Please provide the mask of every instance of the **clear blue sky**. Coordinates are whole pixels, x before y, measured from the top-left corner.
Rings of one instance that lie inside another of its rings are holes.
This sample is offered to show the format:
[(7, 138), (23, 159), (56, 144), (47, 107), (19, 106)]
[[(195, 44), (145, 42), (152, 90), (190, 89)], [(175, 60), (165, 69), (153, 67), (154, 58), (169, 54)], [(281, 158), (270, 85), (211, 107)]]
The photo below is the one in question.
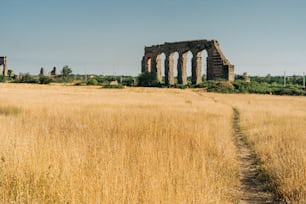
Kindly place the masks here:
[(1, 9), (0, 56), (4, 55), (8, 57), (9, 66), (17, 73), (22, 72), (38, 73), (41, 66), (50, 71), (54, 65), (60, 69), (65, 65), (69, 65), (75, 73), (117, 74), (134, 75), (139, 74), (145, 45), (160, 44), (167, 42), (200, 39), (217, 39), (226, 57), (235, 65), (236, 73), (247, 72), (252, 75), (281, 74), (285, 71), (289, 74), (300, 74), (306, 71), (306, 0), (300, 0), (160, 0), (54, 0), (1, 0)]

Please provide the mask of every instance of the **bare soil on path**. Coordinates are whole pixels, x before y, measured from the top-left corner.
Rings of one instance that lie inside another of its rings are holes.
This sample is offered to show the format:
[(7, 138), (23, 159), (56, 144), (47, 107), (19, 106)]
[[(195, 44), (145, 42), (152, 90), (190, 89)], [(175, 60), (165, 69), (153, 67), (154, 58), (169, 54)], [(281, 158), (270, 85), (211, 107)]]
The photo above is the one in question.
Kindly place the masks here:
[(240, 125), (240, 114), (238, 109), (233, 108), (234, 113), (233, 124), (235, 143), (237, 147), (238, 153), (238, 157), (240, 164), (240, 174), (241, 190), (240, 188), (241, 194), (240, 203), (254, 203), (258, 204), (267, 203), (283, 203), (275, 200), (273, 193), (267, 191), (267, 184), (265, 180), (259, 178), (259, 173), (256, 167), (256, 155), (249, 145), (244, 134), (242, 133)]

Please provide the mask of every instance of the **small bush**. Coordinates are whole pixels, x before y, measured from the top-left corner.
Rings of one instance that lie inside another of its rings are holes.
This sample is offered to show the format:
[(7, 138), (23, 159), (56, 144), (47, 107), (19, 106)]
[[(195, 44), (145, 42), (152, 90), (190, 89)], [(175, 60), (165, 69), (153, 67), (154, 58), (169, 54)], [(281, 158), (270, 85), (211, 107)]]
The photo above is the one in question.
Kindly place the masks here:
[(39, 79), (36, 77), (34, 77), (27, 73), (28, 74), (26, 74), (20, 77), (22, 78), (19, 79), (14, 81), (14, 82), (19, 83), (39, 83)]
[(52, 79), (46, 76), (40, 76), (39, 81), (40, 84), (50, 84), (52, 81)]
[(78, 82), (77, 82), (73, 85), (78, 86), (86, 86), (88, 84), (84, 81), (80, 81)]
[(102, 86), (102, 88), (106, 88), (117, 89), (121, 89), (125, 87), (121, 84), (111, 85), (109, 84), (107, 85)]
[(134, 77), (129, 77), (131, 76), (127, 77), (123, 77), (122, 80), (122, 84), (126, 86), (135, 86), (135, 81)]
[(194, 88), (207, 88), (208, 86), (208, 82), (202, 82), (202, 83), (194, 85), (191, 86)]
[(90, 78), (87, 82), (87, 85), (94, 85), (95, 86), (99, 84), (100, 83), (96, 80), (98, 79), (93, 78), (91, 80)]
[(6, 80), (4, 76), (0, 76), (0, 82), (5, 82)]
[(157, 76), (155, 72), (145, 72), (141, 74), (138, 77), (138, 86), (149, 87), (155, 87), (160, 86), (160, 84), (158, 80), (157, 81)]
[(189, 85), (177, 84), (173, 87), (181, 89), (185, 89), (189, 87), (187, 86)]
[(207, 91), (211, 92), (228, 93), (234, 93), (235, 91), (235, 89), (231, 82), (223, 81), (209, 81), (207, 87)]

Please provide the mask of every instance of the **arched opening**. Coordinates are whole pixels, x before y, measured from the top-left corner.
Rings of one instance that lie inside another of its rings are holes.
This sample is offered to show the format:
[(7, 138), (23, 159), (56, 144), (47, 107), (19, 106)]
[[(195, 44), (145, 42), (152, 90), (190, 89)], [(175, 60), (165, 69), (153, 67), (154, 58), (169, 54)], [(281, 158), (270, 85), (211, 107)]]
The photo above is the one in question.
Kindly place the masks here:
[(156, 60), (157, 77), (158, 81), (162, 83), (164, 81), (165, 71), (165, 57), (166, 59), (165, 53), (161, 53), (157, 55)]
[(202, 81), (206, 81), (207, 79), (207, 59), (208, 55), (207, 50), (202, 50), (201, 57), (202, 55), (202, 68), (201, 66), (202, 74)]
[(3, 74), (4, 66), (3, 64), (0, 64), (0, 76)]
[(177, 51), (173, 53), (174, 67), (173, 71), (174, 79), (175, 83), (177, 83), (178, 73), (179, 72), (178, 67), (178, 62), (179, 54)]
[(146, 63), (147, 71), (150, 72), (152, 71), (152, 61), (151, 57), (148, 57), (146, 61)]
[(161, 53), (160, 55), (161, 61), (161, 74), (164, 81), (165, 71), (165, 61), (166, 57), (165, 53)]

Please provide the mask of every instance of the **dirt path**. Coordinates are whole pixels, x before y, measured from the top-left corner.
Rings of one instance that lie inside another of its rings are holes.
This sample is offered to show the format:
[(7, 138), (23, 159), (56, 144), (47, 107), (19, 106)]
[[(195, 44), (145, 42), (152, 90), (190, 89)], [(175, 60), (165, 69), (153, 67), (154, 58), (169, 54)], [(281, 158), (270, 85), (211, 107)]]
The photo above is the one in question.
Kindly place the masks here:
[(247, 142), (245, 137), (241, 131), (240, 124), (240, 115), (237, 109), (233, 108), (234, 113), (233, 124), (234, 131), (235, 141), (238, 151), (238, 156), (240, 163), (240, 168), (241, 196), (240, 203), (254, 203), (258, 204), (265, 203), (279, 203), (281, 202), (274, 201), (272, 193), (264, 191), (265, 187), (264, 181), (260, 181), (257, 177), (258, 173), (256, 170), (256, 156), (254, 152), (250, 148)]

